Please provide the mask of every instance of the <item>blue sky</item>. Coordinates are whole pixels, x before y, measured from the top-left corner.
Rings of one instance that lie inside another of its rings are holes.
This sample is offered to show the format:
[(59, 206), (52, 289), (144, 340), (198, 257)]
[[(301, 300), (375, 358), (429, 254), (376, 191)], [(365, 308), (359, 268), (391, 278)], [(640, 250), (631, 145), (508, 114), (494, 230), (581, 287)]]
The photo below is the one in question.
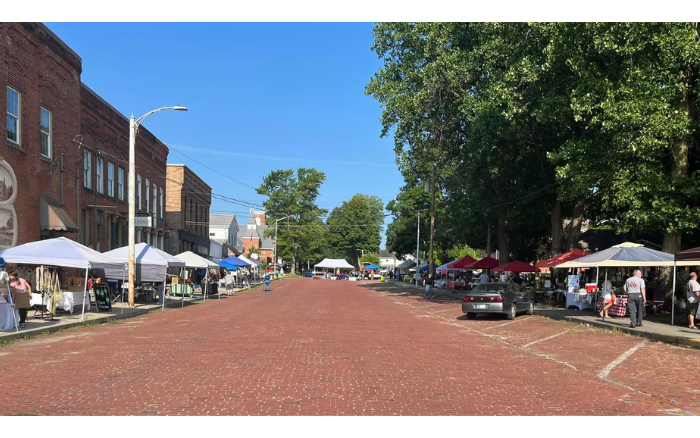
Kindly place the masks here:
[[(327, 180), (321, 190), (319, 206), (331, 210), (358, 192), (379, 196), (385, 203), (394, 198), (403, 181), (394, 163), (393, 138), (380, 138), (380, 104), (364, 94), (364, 87), (381, 63), (372, 50), (372, 23), (307, 24), (199, 23), (46, 23), (52, 30), (83, 58), (82, 81), (124, 114), (139, 116), (157, 107), (180, 104), (189, 107), (188, 113), (169, 111), (150, 116), (143, 124), (171, 148), (169, 163), (186, 163), (211, 186), (214, 193), (258, 204), (264, 199), (252, 189), (213, 172), (193, 160), (198, 161), (250, 186), (257, 187), (265, 174), (279, 168), (314, 167), (327, 173)], [(248, 208), (214, 199), (210, 211), (236, 213), (241, 224), (247, 220)], [(267, 160), (214, 153), (209, 151), (275, 157)]]

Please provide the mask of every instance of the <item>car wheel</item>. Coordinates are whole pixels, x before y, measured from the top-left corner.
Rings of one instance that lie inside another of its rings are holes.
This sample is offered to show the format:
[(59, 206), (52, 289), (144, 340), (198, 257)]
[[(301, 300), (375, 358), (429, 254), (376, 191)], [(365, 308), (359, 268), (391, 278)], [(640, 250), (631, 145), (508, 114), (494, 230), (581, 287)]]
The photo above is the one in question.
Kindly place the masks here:
[(527, 315), (533, 315), (534, 313), (534, 303), (532, 302), (530, 302), (527, 312)]
[(466, 315), (468, 319), (472, 320), (476, 319), (477, 314), (475, 313), (467, 313)]
[(511, 306), (510, 312), (507, 315), (507, 319), (510, 320), (514, 320), (516, 316), (516, 306), (514, 302)]

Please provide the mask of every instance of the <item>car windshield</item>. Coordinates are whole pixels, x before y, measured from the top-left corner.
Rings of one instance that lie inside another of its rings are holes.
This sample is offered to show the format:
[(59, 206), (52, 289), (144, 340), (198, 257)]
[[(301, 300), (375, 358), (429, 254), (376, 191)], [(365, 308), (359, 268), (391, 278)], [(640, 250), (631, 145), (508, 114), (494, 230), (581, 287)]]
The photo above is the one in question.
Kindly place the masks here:
[(476, 286), (473, 290), (474, 293), (505, 293), (505, 284), (481, 284)]

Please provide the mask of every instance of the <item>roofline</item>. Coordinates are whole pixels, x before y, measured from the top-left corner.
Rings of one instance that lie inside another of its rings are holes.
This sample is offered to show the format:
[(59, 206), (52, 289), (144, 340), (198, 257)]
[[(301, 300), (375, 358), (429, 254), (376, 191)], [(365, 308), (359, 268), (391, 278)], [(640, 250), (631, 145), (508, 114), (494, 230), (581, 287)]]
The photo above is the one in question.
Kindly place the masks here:
[(39, 22), (38, 25), (40, 26), (49, 33), (52, 37), (56, 39), (56, 41), (60, 43), (63, 48), (64, 48), (70, 53), (80, 60), (80, 61), (82, 65), (82, 58), (69, 46), (59, 37), (47, 26), (42, 22)]

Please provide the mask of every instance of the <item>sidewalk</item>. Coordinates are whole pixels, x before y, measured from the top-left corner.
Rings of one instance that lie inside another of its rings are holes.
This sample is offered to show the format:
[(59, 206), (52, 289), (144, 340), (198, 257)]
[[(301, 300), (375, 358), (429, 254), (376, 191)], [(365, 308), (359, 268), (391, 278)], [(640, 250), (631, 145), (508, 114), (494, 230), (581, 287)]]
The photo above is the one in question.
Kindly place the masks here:
[[(85, 319), (81, 320), (81, 308), (76, 306), (73, 314), (64, 313), (51, 319), (40, 319), (40, 312), (34, 319), (34, 310), (30, 309), (27, 317), (26, 328), (22, 329), (0, 332), (0, 344), (8, 341), (36, 336), (42, 334), (53, 333), (64, 329), (86, 325), (104, 324), (110, 321), (136, 317), (155, 311), (161, 311), (162, 307), (161, 303), (145, 304), (137, 303), (134, 308), (129, 308), (127, 303), (124, 303), (123, 311), (121, 302), (114, 303), (110, 312), (97, 312), (95, 305), (91, 303), (91, 311), (85, 311)], [(182, 297), (166, 297), (165, 309), (177, 309), (204, 302), (204, 297), (199, 295), (192, 298), (186, 296), (183, 307)], [(251, 288), (237, 289), (229, 298), (224, 290), (220, 299), (218, 294), (207, 295), (207, 301), (232, 298), (241, 293), (255, 288), (258, 284), (253, 284)]]
[[(598, 315), (592, 312), (573, 310), (537, 304), (535, 308), (535, 314), (553, 319), (589, 325), (595, 327), (629, 334), (662, 342), (686, 346), (700, 349), (700, 330), (692, 330), (685, 326), (664, 324), (645, 320), (641, 328), (629, 328), (630, 321), (629, 317), (615, 318), (606, 318), (604, 322)], [(425, 291), (424, 287), (417, 288), (409, 283), (393, 281), (376, 284), (397, 290), (403, 290), (412, 294), (424, 295)], [(453, 292), (449, 290), (434, 288), (435, 296), (450, 297), (457, 301), (461, 302), (467, 293), (463, 291)]]

